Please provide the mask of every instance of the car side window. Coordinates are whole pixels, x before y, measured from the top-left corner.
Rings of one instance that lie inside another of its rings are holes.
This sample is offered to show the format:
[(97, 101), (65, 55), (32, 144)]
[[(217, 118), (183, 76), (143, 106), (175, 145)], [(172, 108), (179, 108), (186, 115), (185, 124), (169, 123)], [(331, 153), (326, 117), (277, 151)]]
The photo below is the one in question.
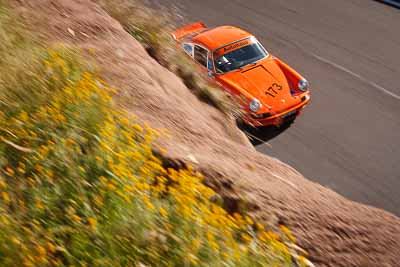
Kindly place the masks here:
[(197, 45), (195, 45), (194, 48), (194, 57), (195, 61), (196, 61), (205, 67), (207, 67), (207, 59), (208, 51), (205, 49)]
[(188, 43), (184, 43), (183, 46), (184, 51), (189, 55), (193, 57), (193, 45)]

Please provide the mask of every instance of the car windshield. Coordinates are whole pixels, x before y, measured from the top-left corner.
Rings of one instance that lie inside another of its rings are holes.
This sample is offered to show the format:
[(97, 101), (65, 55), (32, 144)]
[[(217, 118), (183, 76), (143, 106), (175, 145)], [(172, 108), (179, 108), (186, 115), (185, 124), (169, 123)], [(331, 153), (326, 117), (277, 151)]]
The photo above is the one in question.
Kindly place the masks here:
[(239, 69), (249, 64), (255, 63), (259, 60), (264, 58), (268, 55), (259, 42), (255, 42), (250, 44), (222, 55), (215, 59), (215, 65), (217, 73), (224, 73)]

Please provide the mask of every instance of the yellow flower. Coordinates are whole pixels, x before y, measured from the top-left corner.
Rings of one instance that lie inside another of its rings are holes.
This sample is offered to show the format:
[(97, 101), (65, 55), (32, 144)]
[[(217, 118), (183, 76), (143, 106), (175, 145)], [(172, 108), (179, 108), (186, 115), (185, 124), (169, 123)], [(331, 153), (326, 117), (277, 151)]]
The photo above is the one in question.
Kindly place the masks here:
[(247, 234), (241, 234), (242, 239), (247, 243), (250, 243), (252, 240), (251, 236)]
[(189, 256), (189, 260), (191, 264), (196, 265), (197, 265), (199, 261), (198, 257), (194, 256), (196, 255), (191, 254), (187, 255)]
[(95, 158), (98, 163), (103, 163), (103, 159), (101, 157), (97, 156)]
[(16, 245), (20, 245), (21, 244), (20, 240), (15, 237), (12, 237), (11, 239), (12, 243), (14, 243)]
[(256, 226), (259, 231), (263, 231), (264, 229), (264, 225), (260, 223), (256, 223)]
[(128, 126), (129, 124), (129, 120), (126, 118), (121, 118), (120, 123), (125, 126)]
[(33, 131), (29, 130), (29, 134), (30, 136), (35, 138), (36, 136), (37, 138), (37, 134)]
[(65, 140), (65, 144), (67, 147), (71, 147), (71, 146), (75, 145), (75, 141), (73, 139), (69, 138)]
[(300, 266), (307, 266), (307, 259), (303, 256), (299, 255), (301, 256), (297, 256), (299, 257), (297, 258), (299, 263), (300, 263)]
[(43, 167), (42, 166), (37, 164), (36, 166), (35, 164), (35, 170), (39, 173), (37, 174), (42, 174), (43, 172)]
[(29, 184), (32, 186), (34, 186), (36, 183), (35, 179), (31, 178), (33, 177), (28, 177), (27, 179)]
[(102, 184), (107, 184), (107, 180), (108, 181), (106, 177), (102, 176), (100, 176), (99, 179), (100, 180)]
[(296, 238), (292, 235), (291, 231), (285, 226), (284, 225), (280, 225), (280, 228), (281, 230), (289, 240), (295, 243), (296, 242)]
[(78, 166), (79, 171), (83, 173), (86, 173), (86, 171), (84, 167), (80, 166)]
[(146, 196), (143, 196), (143, 201), (147, 209), (151, 210), (149, 211), (154, 211), (155, 209), (154, 205), (151, 202), (148, 196), (144, 195)]
[(167, 218), (168, 214), (168, 210), (167, 212), (162, 206), (161, 208), (160, 206), (159, 211), (162, 217)]
[(0, 189), (6, 189), (7, 187), (7, 185), (5, 181), (1, 180), (0, 181)]
[(50, 138), (47, 142), (49, 146), (54, 146), (55, 144), (56, 143), (52, 140)]
[(8, 193), (6, 192), (2, 192), (1, 195), (5, 203), (8, 204), (10, 202), (10, 198)]
[(81, 222), (81, 217), (77, 216), (79, 215), (73, 214), (71, 217), (74, 222), (79, 223)]
[(13, 176), (15, 174), (14, 170), (10, 167), (6, 167), (6, 170), (5, 171), (8, 176)]
[(35, 203), (35, 207), (39, 209), (40, 210), (44, 209), (44, 207), (42, 201), (40, 199), (36, 199)]
[(28, 114), (24, 111), (22, 111), (19, 115), (20, 120), (23, 122), (27, 122), (29, 119), (29, 118)]
[(214, 240), (210, 242), (209, 241), (210, 246), (214, 251), (218, 251), (220, 247), (219, 246)]
[(3, 215), (1, 215), (0, 218), (0, 222), (5, 225), (8, 225), (9, 223), (9, 221), (7, 217)]
[(17, 170), (20, 174), (25, 174), (25, 169), (22, 167), (18, 167)]
[(97, 220), (95, 218), (91, 217), (90, 216), (87, 220), (89, 225), (92, 230), (95, 230), (97, 225)]
[(239, 249), (235, 248), (234, 251), (234, 256), (235, 260), (239, 261), (241, 257), (241, 253), (240, 253)]
[(36, 247), (37, 253), (38, 251), (39, 256), (43, 256), (46, 255), (46, 250), (43, 246), (39, 245), (37, 245)]
[(253, 225), (253, 221), (249, 216), (245, 216), (246, 223), (249, 225)]
[(23, 266), (26, 267), (34, 267), (35, 266), (33, 262), (31, 260), (27, 259), (23, 261)]
[(269, 241), (273, 240), (274, 241), (279, 240), (279, 236), (276, 233), (269, 231), (265, 232), (264, 231), (261, 235), (260, 239), (263, 241)]
[(134, 130), (139, 131), (137, 132), (142, 132), (143, 130), (143, 128), (138, 124), (133, 124), (133, 126), (132, 126)]
[(214, 236), (212, 232), (208, 231), (207, 230), (206, 236), (208, 241), (211, 242), (213, 239), (214, 241)]
[(103, 206), (103, 197), (101, 196), (96, 196), (94, 199), (95, 204), (99, 207)]
[(113, 183), (109, 182), (106, 184), (107, 189), (111, 191), (115, 191), (116, 189), (115, 185)]
[(56, 252), (56, 248), (54, 244), (50, 242), (47, 242), (47, 246), (48, 250), (52, 253)]
[(31, 228), (29, 228), (25, 226), (24, 227), (23, 225), (22, 230), (24, 230), (26, 234), (31, 234), (32, 233)]

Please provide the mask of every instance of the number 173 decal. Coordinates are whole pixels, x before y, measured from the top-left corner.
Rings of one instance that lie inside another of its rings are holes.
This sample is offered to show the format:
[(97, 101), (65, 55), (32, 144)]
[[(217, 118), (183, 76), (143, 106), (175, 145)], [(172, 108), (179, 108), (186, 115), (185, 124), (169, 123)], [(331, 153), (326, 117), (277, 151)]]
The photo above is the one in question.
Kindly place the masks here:
[(283, 90), (282, 89), (282, 86), (276, 83), (273, 83), (267, 90), (265, 93), (268, 95), (272, 96), (270, 97), (276, 97), (274, 96), (278, 95), (279, 91)]

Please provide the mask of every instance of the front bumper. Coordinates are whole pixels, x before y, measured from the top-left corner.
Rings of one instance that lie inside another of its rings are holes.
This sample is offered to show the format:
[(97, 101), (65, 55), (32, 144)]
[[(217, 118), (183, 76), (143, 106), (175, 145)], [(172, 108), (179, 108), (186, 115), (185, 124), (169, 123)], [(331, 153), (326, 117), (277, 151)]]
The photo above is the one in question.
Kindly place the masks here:
[(302, 109), (310, 102), (311, 98), (309, 93), (307, 93), (300, 97), (304, 97), (304, 100), (302, 101), (298, 104), (280, 113), (276, 114), (273, 115), (266, 118), (255, 118), (249, 115), (250, 114), (246, 115), (244, 121), (248, 124), (257, 127), (273, 125), (279, 126), (286, 122), (294, 120), (298, 115), (300, 115)]

